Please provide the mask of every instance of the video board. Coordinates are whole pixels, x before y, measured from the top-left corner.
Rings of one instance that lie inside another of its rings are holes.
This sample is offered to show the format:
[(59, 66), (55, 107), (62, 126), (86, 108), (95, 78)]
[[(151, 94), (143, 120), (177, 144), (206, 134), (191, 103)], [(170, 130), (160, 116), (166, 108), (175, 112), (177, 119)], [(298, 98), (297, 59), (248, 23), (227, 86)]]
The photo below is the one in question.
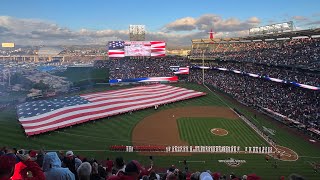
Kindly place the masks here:
[(108, 46), (108, 53), (109, 57), (116, 57), (137, 56), (145, 56), (158, 57), (165, 56), (166, 53), (165, 50), (166, 45), (164, 41), (109, 41)]

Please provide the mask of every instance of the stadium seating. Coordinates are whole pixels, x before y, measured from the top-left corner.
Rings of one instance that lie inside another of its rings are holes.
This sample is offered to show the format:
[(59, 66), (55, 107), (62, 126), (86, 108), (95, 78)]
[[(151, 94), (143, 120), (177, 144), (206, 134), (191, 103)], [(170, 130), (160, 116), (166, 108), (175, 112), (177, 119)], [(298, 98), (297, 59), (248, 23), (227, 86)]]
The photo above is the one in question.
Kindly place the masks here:
[[(213, 86), (231, 95), (236, 99), (251, 106), (262, 107), (272, 109), (273, 111), (280, 112), (288, 117), (304, 123), (305, 124), (319, 124), (320, 120), (319, 108), (320, 97), (319, 92), (315, 92), (311, 90), (308, 90), (279, 83), (266, 81), (261, 79), (253, 78), (248, 76), (244, 76), (228, 72), (212, 71), (206, 71), (205, 76), (205, 83)], [(189, 79), (192, 82), (202, 82), (201, 75), (202, 71), (198, 70), (192, 70)]]
[(205, 45), (194, 46), (191, 52), (191, 57), (200, 57), (204, 56), (208, 58), (226, 60), (231, 60), (243, 62), (243, 61), (252, 62), (265, 63), (277, 65), (303, 66), (310, 68), (319, 68), (320, 66), (319, 56), (320, 52), (320, 38), (304, 38), (302, 39), (263, 41), (226, 43), (222, 43), (210, 44), (209, 46)]

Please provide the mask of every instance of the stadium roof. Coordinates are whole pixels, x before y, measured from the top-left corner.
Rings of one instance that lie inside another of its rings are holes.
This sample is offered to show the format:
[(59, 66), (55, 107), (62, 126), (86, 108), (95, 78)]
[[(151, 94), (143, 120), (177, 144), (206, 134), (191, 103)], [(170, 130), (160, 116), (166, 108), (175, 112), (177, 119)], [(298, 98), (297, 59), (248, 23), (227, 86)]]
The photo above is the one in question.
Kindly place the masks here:
[(251, 36), (241, 37), (222, 38), (204, 39), (195, 39), (191, 40), (193, 44), (194, 43), (210, 43), (231, 42), (247, 41), (260, 40), (265, 41), (263, 40), (270, 39), (285, 38), (289, 38), (291, 39), (295, 37), (307, 36), (310, 37), (316, 35), (320, 35), (320, 28), (316, 28), (318, 29), (313, 29), (296, 31), (284, 32), (280, 33), (268, 34), (264, 34)]
[(41, 47), (38, 52), (38, 55), (57, 55), (63, 51), (63, 48), (59, 47), (52, 46), (54, 47)]

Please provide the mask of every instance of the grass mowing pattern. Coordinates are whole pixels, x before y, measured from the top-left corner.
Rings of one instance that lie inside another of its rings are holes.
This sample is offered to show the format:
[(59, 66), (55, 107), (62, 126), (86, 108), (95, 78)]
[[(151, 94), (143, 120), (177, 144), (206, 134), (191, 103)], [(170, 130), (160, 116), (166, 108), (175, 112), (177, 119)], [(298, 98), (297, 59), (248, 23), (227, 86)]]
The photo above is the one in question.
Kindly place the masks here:
[[(0, 112), (0, 146), (5, 146), (30, 149), (35, 149), (42, 148), (56, 150), (107, 150), (102, 152), (90, 151), (74, 151), (75, 153), (80, 154), (89, 158), (94, 157), (98, 159), (105, 159), (108, 157), (113, 158), (120, 155), (127, 161), (134, 159), (140, 161), (146, 165), (149, 163), (149, 158), (144, 156), (140, 156), (135, 153), (116, 153), (107, 151), (109, 145), (120, 144), (126, 145), (131, 144), (131, 134), (134, 127), (139, 121), (150, 114), (154, 113), (154, 108), (143, 110), (130, 114), (125, 114), (99, 120), (72, 127), (73, 128), (67, 128), (54, 132), (28, 138), (24, 134), (22, 129), (18, 122), (15, 109), (8, 109)], [(189, 169), (193, 171), (209, 169), (213, 171), (219, 171), (223, 173), (228, 173), (233, 172), (239, 175), (250, 173), (255, 173), (267, 179), (278, 179), (282, 175), (287, 176), (294, 172), (307, 177), (307, 179), (318, 179), (319, 173), (314, 173), (311, 167), (308, 163), (310, 161), (319, 161), (320, 159), (312, 158), (301, 158), (296, 162), (279, 162), (278, 170), (271, 167), (272, 162), (266, 163), (263, 155), (232, 155), (232, 158), (243, 159), (248, 162), (237, 168), (231, 168), (218, 162), (217, 160), (229, 158), (230, 154), (200, 154), (189, 157), (166, 156), (154, 157), (155, 165), (165, 167), (175, 164), (179, 169), (184, 169), (183, 165), (177, 162), (185, 159), (196, 161), (206, 161), (206, 163), (193, 163), (189, 164)], [(206, 96), (175, 103), (160, 107), (159, 110), (185, 106), (225, 106), (216, 96), (204, 87), (197, 84), (172, 84), (172, 85), (200, 91), (208, 93)], [(273, 127), (276, 131), (276, 140), (282, 145), (298, 151), (299, 155), (320, 157), (319, 150), (302, 139), (296, 138), (289, 133), (279, 128)], [(262, 125), (268, 125), (268, 121), (258, 116), (257, 121)], [(249, 116), (254, 116), (244, 108), (240, 108), (241, 112)], [(105, 87), (104, 90), (120, 88)], [(236, 136), (234, 141), (241, 141)], [(271, 128), (274, 125), (270, 124)]]
[(106, 68), (102, 68), (84, 67), (68, 67), (66, 71), (54, 73), (56, 74), (54, 75), (66, 77), (69, 81), (76, 83), (77, 82), (93, 79), (98, 80), (96, 79), (105, 80), (107, 83), (107, 80), (109, 76), (109, 70)]
[[(243, 151), (245, 146), (268, 146), (266, 142), (241, 120), (240, 119), (234, 120), (222, 118), (193, 118), (178, 118), (178, 125), (180, 134), (180, 138), (187, 142), (191, 145), (203, 145), (210, 146), (214, 145), (225, 146), (229, 146), (233, 145), (236, 146), (240, 146)], [(216, 136), (209, 131), (214, 128), (221, 128), (227, 130), (228, 134), (225, 136)]]

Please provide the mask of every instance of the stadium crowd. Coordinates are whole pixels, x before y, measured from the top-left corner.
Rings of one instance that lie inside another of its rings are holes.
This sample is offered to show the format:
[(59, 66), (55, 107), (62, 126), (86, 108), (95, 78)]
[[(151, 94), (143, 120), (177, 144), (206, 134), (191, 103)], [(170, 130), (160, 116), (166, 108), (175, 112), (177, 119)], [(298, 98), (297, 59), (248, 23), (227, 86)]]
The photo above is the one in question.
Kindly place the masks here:
[[(125, 79), (130, 78), (153, 77), (170, 77), (174, 75), (171, 69), (170, 71), (170, 66), (178, 66), (182, 67), (191, 66), (197, 65), (202, 66), (202, 62), (192, 61), (185, 59), (181, 58), (173, 60), (162, 58), (160, 59), (131, 60), (130, 59), (118, 60), (107, 61), (103, 64), (100, 64), (99, 67), (109, 67), (110, 71), (110, 79)], [(264, 76), (281, 79), (286, 81), (290, 81), (320, 87), (320, 74), (309, 71), (297, 70), (299, 69), (285, 67), (273, 66), (248, 62), (241, 62), (219, 61), (206, 61), (205, 66), (220, 68), (225, 68), (231, 70), (238, 70), (244, 72), (258, 74)]]
[[(249, 105), (267, 108), (280, 113), (290, 118), (301, 122), (304, 124), (315, 124), (320, 125), (320, 92), (309, 90), (285, 84), (268, 81), (262, 79), (236, 74), (229, 72), (223, 72), (215, 70), (207, 70), (205, 73), (205, 83), (213, 86), (231, 95), (238, 100)], [(202, 70), (192, 70), (188, 80), (191, 82), (202, 82)]]
[(180, 66), (184, 67), (188, 65), (188, 61), (183, 58), (151, 58), (147, 57), (144, 59), (119, 59), (121, 60), (116, 59), (108, 61), (105, 61), (105, 63), (99, 65), (99, 67), (108, 67), (110, 70), (110, 79), (127, 79), (131, 78), (152, 77), (169, 77), (173, 76), (173, 74), (169, 67), (172, 66)]
[(320, 57), (320, 38), (299, 38), (301, 39), (283, 40), (263, 41), (245, 42), (223, 43), (213, 44), (209, 47), (205, 46), (201, 47), (196, 46), (192, 49), (191, 56), (196, 57), (201, 57), (204, 55), (205, 57), (218, 58), (222, 60), (227, 60), (244, 61), (262, 63), (272, 64), (277, 65), (288, 65), (297, 66), (299, 65), (306, 66), (309, 68), (319, 68), (320, 66), (319, 55)]
[(310, 72), (306, 71), (300, 71), (296, 69), (281, 67), (271, 66), (253, 63), (245, 62), (229, 62), (219, 61), (221, 62), (207, 63), (208, 66), (212, 67), (221, 68), (225, 68), (231, 70), (237, 70), (248, 73), (258, 74), (262, 76), (267, 76), (269, 77), (281, 79), (287, 81), (291, 81), (320, 87), (320, 74)]
[[(103, 161), (98, 161), (94, 159), (89, 160), (84, 157), (77, 156), (71, 151), (67, 151), (65, 154), (61, 152), (50, 152), (31, 150), (27, 151), (23, 149), (19, 150), (3, 147), (0, 152), (0, 180), (46, 180), (44, 179), (51, 180), (259, 180), (262, 178), (254, 174), (238, 175), (232, 173), (224, 174), (220, 172), (211, 172), (210, 170), (202, 171), (189, 171), (188, 165), (188, 161), (184, 160), (184, 169), (179, 169), (174, 165), (172, 165), (167, 168), (155, 168), (153, 164), (153, 160), (150, 160), (150, 165), (145, 167), (136, 160), (132, 160), (126, 163), (122, 157), (118, 157), (113, 160), (108, 158)], [(295, 174), (291, 174), (288, 179), (293, 179), (298, 177), (303, 180), (304, 178)], [(286, 179), (282, 175), (279, 179)]]

